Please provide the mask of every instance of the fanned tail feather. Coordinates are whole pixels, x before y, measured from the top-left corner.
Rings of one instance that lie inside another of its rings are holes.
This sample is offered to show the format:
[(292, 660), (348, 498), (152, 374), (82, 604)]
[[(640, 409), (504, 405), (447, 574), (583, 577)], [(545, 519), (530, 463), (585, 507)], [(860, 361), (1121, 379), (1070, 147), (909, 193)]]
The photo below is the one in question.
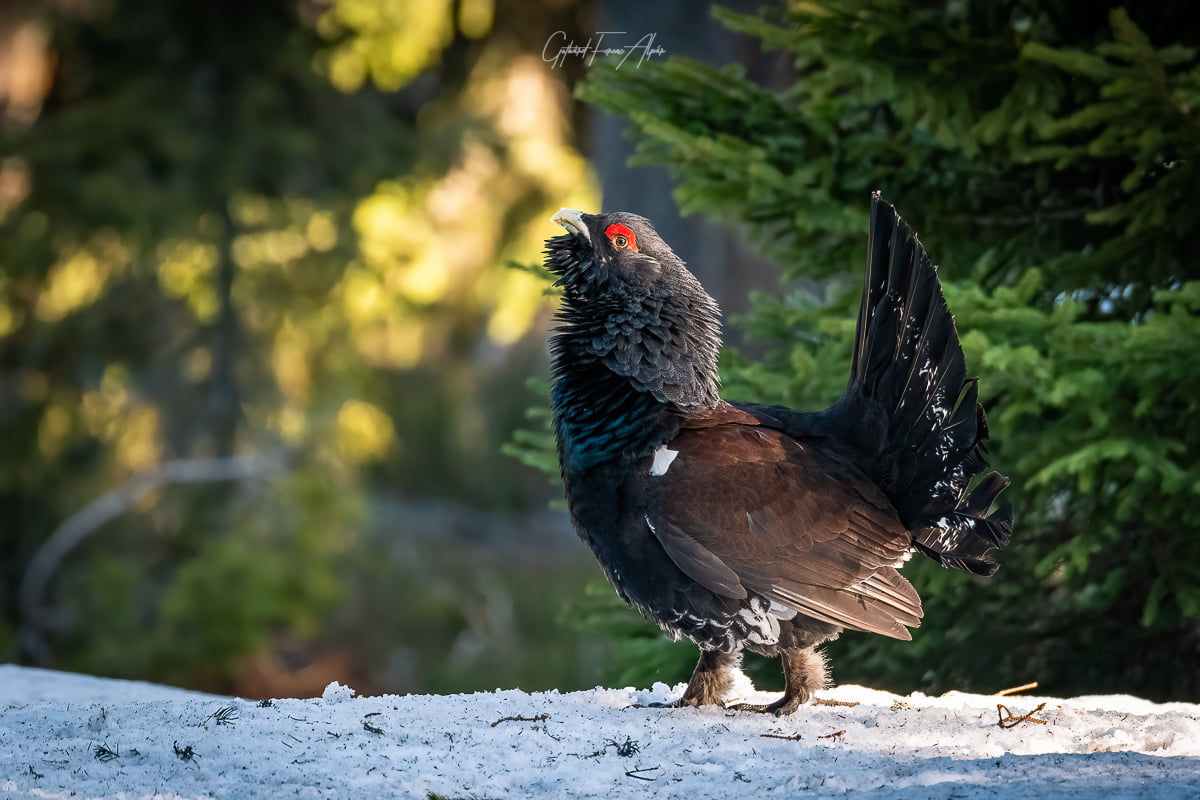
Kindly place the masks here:
[(859, 314), (848, 397), (869, 399), (881, 406), (887, 421), (883, 445), (878, 454), (877, 477), (912, 532), (918, 549), (945, 565), (989, 576), (998, 568), (994, 553), (1007, 544), (1013, 521), (1008, 505), (987, 513), (1009, 480), (994, 471), (975, 481), (987, 468), (988, 431), (975, 380), (967, 378), (965, 362), (953, 320), (942, 293), (935, 268), (916, 236), (877, 192), (873, 195), (866, 281)]

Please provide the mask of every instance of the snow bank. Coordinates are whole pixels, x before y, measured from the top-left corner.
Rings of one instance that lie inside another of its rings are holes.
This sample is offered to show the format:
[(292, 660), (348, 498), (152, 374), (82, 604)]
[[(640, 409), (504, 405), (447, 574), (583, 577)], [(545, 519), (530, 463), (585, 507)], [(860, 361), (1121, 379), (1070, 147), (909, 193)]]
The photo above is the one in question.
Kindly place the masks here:
[(505, 691), (469, 695), (353, 697), (353, 690), (334, 683), (320, 698), (259, 703), (147, 685), (0, 665), (0, 798), (122, 798), (427, 797), (431, 793), (451, 798), (603, 797), (608, 798), (808, 797), (919, 798), (1093, 798), (1098, 797), (1195, 798), (1200, 796), (1200, 705), (1156, 704), (1125, 696), (1075, 698), (894, 695), (853, 686), (838, 687), (821, 698), (838, 704), (809, 705), (789, 719), (723, 710), (661, 709), (638, 707), (677, 696), (680, 689), (659, 684), (649, 691), (600, 689), (566, 694)]

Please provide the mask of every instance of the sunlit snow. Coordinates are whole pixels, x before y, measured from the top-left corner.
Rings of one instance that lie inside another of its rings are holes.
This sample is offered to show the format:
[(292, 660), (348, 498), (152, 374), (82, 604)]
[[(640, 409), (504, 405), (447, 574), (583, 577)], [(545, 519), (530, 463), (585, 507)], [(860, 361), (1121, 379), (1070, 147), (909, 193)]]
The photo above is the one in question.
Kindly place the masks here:
[(568, 797), (640, 798), (817, 797), (918, 798), (1195, 798), (1200, 796), (1200, 705), (1156, 704), (1124, 695), (1065, 699), (957, 694), (903, 697), (854, 686), (840, 686), (788, 718), (716, 709), (661, 709), (641, 706), (678, 697), (681, 686), (530, 694), (515, 690), (465, 695), (356, 697), (351, 688), (332, 683), (319, 698), (260, 702), (212, 696), (140, 683), (107, 680), (0, 665), (0, 798), (403, 797), (493, 798)]

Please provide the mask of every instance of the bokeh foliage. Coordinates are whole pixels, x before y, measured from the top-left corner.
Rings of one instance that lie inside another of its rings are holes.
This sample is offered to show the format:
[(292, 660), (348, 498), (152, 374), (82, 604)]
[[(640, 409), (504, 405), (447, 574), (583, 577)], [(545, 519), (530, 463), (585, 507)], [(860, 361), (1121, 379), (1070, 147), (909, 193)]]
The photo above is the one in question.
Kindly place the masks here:
[[(581, 98), (628, 121), (637, 143), (636, 163), (667, 165), (682, 209), (746, 227), (754, 243), (785, 266), (780, 294), (757, 296), (752, 311), (736, 322), (769, 351), (762, 360), (723, 355), (724, 396), (803, 408), (824, 408), (845, 386), (866, 237), (868, 193), (880, 188), (918, 232), (938, 263), (972, 374), (978, 375), (992, 433), (994, 465), (1010, 476), (1017, 524), (1000, 572), (988, 582), (915, 560), (905, 570), (924, 598), (927, 617), (911, 644), (850, 633), (830, 647), (836, 678), (903, 690), (996, 690), (1035, 679), (1048, 692), (1132, 692), (1155, 698), (1196, 698), (1200, 684), (1200, 432), (1200, 205), (1195, 192), (1200, 154), (1200, 35), (1176, 24), (1189, 6), (1173, 2), (1132, 6), (1064, 0), (915, 4), (878, 0), (813, 0), (752, 17), (716, 9), (723, 23), (784, 54), (795, 76), (783, 89), (756, 85), (737, 65), (715, 68), (679, 58), (631, 70), (599, 65), (579, 91)], [(636, 624), (603, 592), (574, 615), (624, 641), (627, 656), (612, 666), (625, 682), (685, 679), (694, 653), (663, 642), (654, 627)], [(824, 293), (805, 291), (801, 277), (824, 281)]]
[[(505, 428), (521, 414), (523, 375), (542, 361), (534, 324), (546, 311), (541, 281), (504, 263), (536, 261), (545, 217), (561, 205), (596, 202), (588, 166), (569, 144), (569, 99), (547, 64), (500, 26), (518, 24), (485, 1), (454, 3), (280, 0), (269, 2), (47, 2), (25, 2), (0, 15), (0, 32), (24, 44), (36, 90), (0, 98), (0, 440), (0, 660), (21, 659), (107, 674), (233, 688), (248, 659), (271, 651), (274, 640), (333, 641), (335, 623), (372, 596), (400, 627), (432, 610), (454, 617), (455, 605), (422, 595), (430, 577), (416, 564), (375, 564), (374, 584), (353, 577), (376, 548), (373, 505), (380, 496), (429, 496), (508, 509), (542, 500), (497, 452)], [(32, 629), (17, 599), (24, 571), (52, 531), (90, 501), (180, 459), (218, 460), (255, 452), (283, 465), (252, 480), (164, 487), (130, 508), (58, 563), (45, 599), (51, 613)], [(453, 618), (443, 634), (453, 638), (467, 623)]]

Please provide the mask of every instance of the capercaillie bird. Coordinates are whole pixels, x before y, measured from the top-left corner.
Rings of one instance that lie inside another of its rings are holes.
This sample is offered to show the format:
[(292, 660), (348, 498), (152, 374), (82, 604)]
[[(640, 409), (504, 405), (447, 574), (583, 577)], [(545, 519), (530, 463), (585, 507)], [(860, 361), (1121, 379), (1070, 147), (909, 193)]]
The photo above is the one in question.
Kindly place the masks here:
[(982, 576), (996, 572), (995, 553), (1007, 545), (1012, 525), (1010, 507), (991, 508), (1009, 480), (987, 467), (988, 430), (933, 264), (911, 230), (877, 193), (872, 197), (867, 266), (847, 389), (833, 406), (817, 413), (720, 399), (717, 367), (721, 328), (719, 307), (645, 218), (629, 213), (587, 214), (564, 208), (553, 217), (567, 232), (546, 242), (545, 267), (556, 275), (563, 297), (551, 343), (553, 420), (569, 512), (578, 534), (592, 550), (620, 596), (658, 624), (670, 638), (688, 637), (700, 647), (699, 661), (678, 706), (724, 704), (745, 649), (782, 660), (786, 689), (779, 702), (735, 708), (791, 714), (829, 681), (820, 645), (848, 628), (906, 640), (922, 618), (921, 599), (898, 570), (913, 552)]

